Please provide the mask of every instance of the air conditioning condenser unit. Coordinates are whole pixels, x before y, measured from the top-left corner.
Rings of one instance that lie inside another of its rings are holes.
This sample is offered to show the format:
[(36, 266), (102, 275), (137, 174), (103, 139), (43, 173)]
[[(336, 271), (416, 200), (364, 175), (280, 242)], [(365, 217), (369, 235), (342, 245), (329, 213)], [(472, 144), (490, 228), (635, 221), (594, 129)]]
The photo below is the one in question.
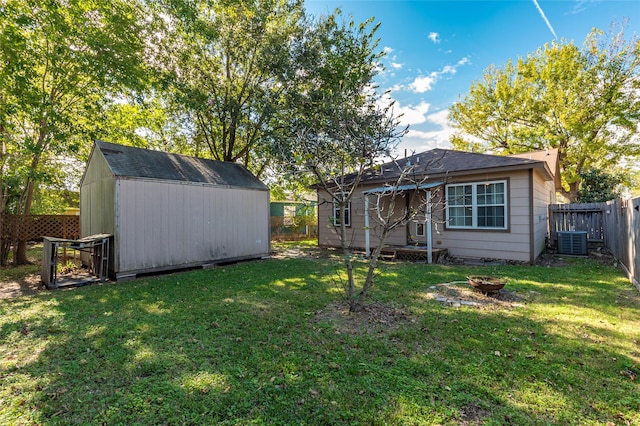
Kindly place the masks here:
[(558, 254), (577, 255), (587, 255), (587, 231), (560, 231), (557, 233), (558, 237)]

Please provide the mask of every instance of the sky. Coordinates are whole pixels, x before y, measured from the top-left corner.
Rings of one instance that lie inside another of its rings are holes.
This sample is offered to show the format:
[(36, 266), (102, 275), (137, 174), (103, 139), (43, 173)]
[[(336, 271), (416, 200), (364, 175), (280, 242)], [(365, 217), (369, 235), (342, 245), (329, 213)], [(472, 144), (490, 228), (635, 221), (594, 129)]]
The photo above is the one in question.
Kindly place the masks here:
[(626, 19), (625, 37), (640, 36), (640, 0), (557, 0), (441, 1), (431, 0), (411, 1), (389, 0), (305, 0), (307, 13), (316, 16), (325, 15), (339, 8), (346, 17), (352, 16), (358, 24), (372, 17), (381, 24), (376, 36), (380, 39), (379, 47), (385, 51), (384, 70), (375, 79), (381, 93), (390, 89), (390, 96), (395, 102), (395, 112), (402, 114), (402, 123), (409, 126), (409, 131), (398, 147), (397, 154), (420, 152), (433, 148), (451, 148), (449, 141), (452, 130), (447, 120), (449, 106), (466, 95), (474, 81), (480, 81), (486, 68), (492, 65), (502, 67), (510, 59), (525, 57), (547, 43), (564, 40), (571, 41), (580, 46), (593, 28), (608, 32), (613, 21), (620, 23)]

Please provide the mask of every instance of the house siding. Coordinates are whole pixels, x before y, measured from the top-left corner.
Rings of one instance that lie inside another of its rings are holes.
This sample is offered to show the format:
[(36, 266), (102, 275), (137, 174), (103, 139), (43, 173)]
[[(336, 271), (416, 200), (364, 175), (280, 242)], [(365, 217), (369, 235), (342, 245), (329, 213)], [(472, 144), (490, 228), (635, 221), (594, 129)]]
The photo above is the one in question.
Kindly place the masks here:
[[(487, 230), (468, 230), (450, 229), (446, 228), (444, 206), (439, 195), (434, 198), (433, 219), (433, 248), (448, 249), (451, 256), (465, 258), (486, 258), (530, 262), (532, 241), (531, 220), (535, 219), (533, 236), (534, 256), (538, 256), (544, 247), (544, 237), (546, 233), (546, 221), (538, 220), (541, 215), (546, 215), (546, 206), (553, 192), (553, 182), (547, 182), (535, 171), (533, 197), (530, 186), (529, 170), (523, 170), (500, 173), (469, 175), (457, 178), (453, 177), (447, 180), (447, 184), (501, 180), (507, 180), (508, 196), (507, 208), (508, 214), (508, 229), (495, 231)], [(331, 199), (324, 191), (318, 191), (319, 213), (319, 246), (339, 246), (340, 242), (336, 231), (331, 225), (331, 218), (333, 214)], [(359, 188), (352, 200), (352, 225), (348, 230), (348, 237), (352, 247), (364, 248), (364, 199), (362, 192), (370, 187)], [(407, 227), (402, 227), (391, 234), (384, 243), (388, 245), (407, 245)], [(372, 218), (370, 222), (371, 232), (371, 247), (377, 246), (379, 242), (375, 230), (375, 222)], [(414, 233), (414, 223), (409, 223), (410, 231)], [(532, 208), (532, 198), (534, 203), (533, 210), (534, 218), (531, 218)], [(426, 237), (422, 237), (420, 243), (426, 243)]]
[[(357, 189), (351, 201), (351, 226), (347, 228), (347, 237), (351, 247), (359, 249), (365, 249), (365, 220), (364, 201), (365, 197), (363, 193), (380, 185), (367, 185)], [(340, 243), (338, 232), (333, 226), (333, 203), (330, 195), (321, 189), (318, 193), (318, 218), (319, 222), (318, 239), (320, 246), (339, 247)], [(374, 216), (373, 210), (378, 197), (372, 193), (369, 197), (370, 207), (370, 218), (369, 223), (371, 248), (379, 245), (381, 231), (380, 226)], [(402, 246), (407, 245), (407, 227), (400, 227), (386, 237), (385, 245), (395, 245)], [(397, 209), (394, 218), (399, 218), (404, 212), (406, 200), (403, 196), (398, 196), (396, 203), (400, 205)], [(412, 204), (415, 208), (421, 203), (414, 198)], [(388, 208), (388, 202), (383, 206)], [(406, 226), (415, 226), (411, 224)]]
[(440, 207), (437, 219), (439, 222), (433, 232), (433, 247), (447, 249), (451, 256), (463, 258), (479, 258), (500, 259), (518, 261), (529, 261), (529, 254), (530, 230), (529, 226), (530, 204), (528, 170), (507, 173), (496, 173), (489, 175), (471, 175), (456, 179), (451, 179), (446, 183), (484, 182), (488, 181), (507, 180), (508, 197), (507, 202), (508, 226), (507, 230), (463, 230), (447, 228), (444, 219), (444, 206)]
[(534, 252), (535, 259), (544, 251), (546, 240), (549, 234), (548, 222), (548, 205), (556, 203), (555, 183), (552, 181), (545, 181), (539, 173), (534, 173), (533, 206), (533, 216)]

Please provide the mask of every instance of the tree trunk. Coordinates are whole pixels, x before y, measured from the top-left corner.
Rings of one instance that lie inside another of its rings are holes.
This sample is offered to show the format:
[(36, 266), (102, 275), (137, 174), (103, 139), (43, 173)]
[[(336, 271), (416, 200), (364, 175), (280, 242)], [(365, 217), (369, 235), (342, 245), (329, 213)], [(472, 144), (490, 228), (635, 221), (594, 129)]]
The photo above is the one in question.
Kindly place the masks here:
[[(34, 183), (31, 177), (29, 177), (23, 194), (23, 200), (21, 211), (22, 214), (26, 215), (30, 215), (33, 200), (34, 188)], [(25, 265), (30, 264), (27, 257), (27, 241), (19, 238), (14, 249), (14, 265)], [(32, 160), (31, 166), (32, 170), (37, 170), (41, 156), (37, 153)]]
[(377, 267), (377, 262), (379, 258), (382, 248), (382, 244), (379, 244), (374, 251), (369, 261), (368, 270), (362, 289), (358, 294), (351, 298), (350, 303), (350, 312), (360, 312), (364, 309), (366, 298), (367, 300), (369, 289), (373, 286), (374, 282), (374, 277), (375, 271)]
[[(25, 265), (30, 264), (27, 257), (27, 241), (19, 238), (16, 244), (14, 251), (14, 265)], [(27, 191), (26, 196), (25, 206), (23, 211), (25, 216), (29, 214), (31, 208), (33, 197), (33, 183), (30, 179), (25, 190)]]
[(345, 263), (347, 271), (348, 287), (348, 298), (349, 308), (350, 312), (361, 312), (364, 307), (362, 299), (355, 294), (355, 280), (353, 272), (353, 265), (350, 252), (349, 255), (345, 254)]
[(561, 190), (562, 195), (566, 197), (570, 204), (571, 203), (576, 203), (578, 202), (579, 190), (580, 183), (578, 182), (574, 182), (569, 185), (569, 189), (568, 191), (564, 189)]

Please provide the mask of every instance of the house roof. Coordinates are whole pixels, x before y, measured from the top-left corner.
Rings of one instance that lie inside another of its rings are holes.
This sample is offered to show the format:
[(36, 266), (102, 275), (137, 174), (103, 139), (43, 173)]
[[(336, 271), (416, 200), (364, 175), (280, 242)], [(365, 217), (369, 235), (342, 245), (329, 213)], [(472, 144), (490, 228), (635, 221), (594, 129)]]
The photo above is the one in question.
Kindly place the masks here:
[(413, 174), (431, 179), (436, 179), (446, 176), (496, 172), (500, 171), (534, 169), (539, 169), (546, 180), (554, 180), (554, 170), (550, 169), (546, 161), (537, 159), (474, 153), (436, 148), (391, 162), (386, 163), (371, 169), (362, 177), (361, 183), (387, 182), (398, 178), (402, 170), (409, 166), (414, 166)]
[(169, 153), (110, 143), (96, 140), (94, 149), (98, 148), (103, 155), (112, 173), (118, 177), (154, 179), (160, 180), (199, 183), (221, 186), (228, 186), (264, 190), (268, 190), (265, 184), (248, 171), (245, 167), (237, 163), (225, 162)]
[(541, 161), (545, 161), (548, 167), (554, 176), (555, 189), (557, 190), (561, 189), (561, 184), (559, 164), (559, 153), (558, 149), (552, 149), (550, 150), (545, 150), (509, 155), (512, 157), (522, 158), (536, 160)]

